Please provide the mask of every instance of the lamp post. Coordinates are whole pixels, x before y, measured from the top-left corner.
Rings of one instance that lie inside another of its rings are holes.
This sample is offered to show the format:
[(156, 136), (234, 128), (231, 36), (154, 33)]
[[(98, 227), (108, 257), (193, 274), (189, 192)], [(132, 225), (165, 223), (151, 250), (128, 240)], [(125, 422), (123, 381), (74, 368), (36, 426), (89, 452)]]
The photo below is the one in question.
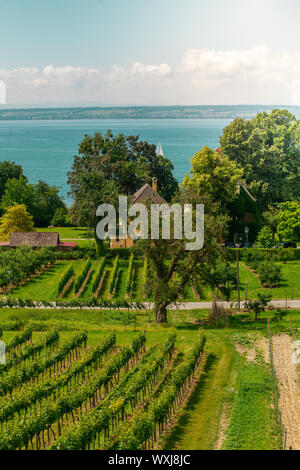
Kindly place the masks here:
[(249, 238), (248, 237), (249, 231), (249, 227), (247, 226), (246, 225), (244, 230), (245, 230), (246, 237), (247, 239), (247, 243), (249, 243)]

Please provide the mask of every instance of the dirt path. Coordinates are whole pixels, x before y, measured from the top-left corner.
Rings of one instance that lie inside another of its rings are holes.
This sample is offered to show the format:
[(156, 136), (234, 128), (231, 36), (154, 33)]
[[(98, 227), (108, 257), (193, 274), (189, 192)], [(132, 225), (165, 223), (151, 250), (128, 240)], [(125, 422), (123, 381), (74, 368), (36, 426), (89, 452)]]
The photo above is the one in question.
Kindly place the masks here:
[(297, 365), (293, 364), (292, 359), (292, 339), (287, 335), (277, 335), (273, 337), (273, 345), (274, 365), (276, 372), (278, 384), (280, 392), (280, 398), (279, 403), (282, 414), (282, 419), (284, 427), (287, 431), (287, 449), (300, 450), (300, 401), (299, 378), (299, 370)]

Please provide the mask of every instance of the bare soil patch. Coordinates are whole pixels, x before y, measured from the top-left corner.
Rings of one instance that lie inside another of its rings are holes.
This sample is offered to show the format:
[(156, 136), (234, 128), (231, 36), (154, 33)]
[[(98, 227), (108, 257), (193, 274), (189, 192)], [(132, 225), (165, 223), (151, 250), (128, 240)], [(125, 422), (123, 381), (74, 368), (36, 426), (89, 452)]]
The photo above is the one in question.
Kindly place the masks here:
[(282, 415), (282, 421), (287, 433), (287, 449), (300, 450), (300, 404), (299, 381), (299, 369), (297, 365), (292, 362), (292, 340), (287, 334), (273, 336), (273, 347), (274, 365), (276, 372), (279, 390), (280, 392), (279, 404)]

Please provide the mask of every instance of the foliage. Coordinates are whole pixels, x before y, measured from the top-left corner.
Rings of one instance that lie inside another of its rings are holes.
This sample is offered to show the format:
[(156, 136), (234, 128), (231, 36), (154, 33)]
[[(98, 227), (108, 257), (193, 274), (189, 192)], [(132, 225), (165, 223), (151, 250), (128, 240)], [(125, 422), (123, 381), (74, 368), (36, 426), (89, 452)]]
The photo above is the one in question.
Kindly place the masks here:
[(21, 166), (16, 164), (15, 162), (7, 161), (2, 161), (4, 162), (0, 162), (0, 202), (4, 193), (7, 181), (11, 179), (19, 179), (22, 175), (23, 177), (23, 170)]
[(112, 295), (114, 290), (117, 276), (118, 272), (119, 262), (119, 258), (117, 255), (115, 259), (114, 258), (113, 266), (111, 271), (109, 287), (109, 291), (110, 295)]
[(58, 284), (58, 294), (61, 294), (63, 291), (66, 285), (70, 279), (74, 274), (74, 272), (73, 265), (70, 265), (65, 271), (61, 277)]
[(287, 316), (288, 311), (281, 309), (283, 308), (279, 308), (275, 310), (274, 309), (273, 316), (274, 314), (274, 318), (276, 322), (280, 321), (286, 316)]
[(94, 294), (97, 290), (99, 286), (99, 283), (103, 273), (105, 266), (106, 262), (106, 258), (104, 256), (103, 258), (99, 260), (99, 264), (94, 277), (92, 285), (92, 291)]
[(263, 312), (264, 312), (267, 306), (271, 300), (272, 298), (272, 294), (264, 293), (258, 293), (258, 299), (256, 300), (250, 300), (246, 302), (245, 303), (245, 309), (246, 309), (250, 312), (254, 312), (255, 316), (255, 321), (256, 321), (259, 315)]
[(230, 300), (232, 289), (236, 287), (237, 283), (237, 276), (236, 267), (228, 263), (224, 263), (220, 262), (212, 269), (208, 273), (207, 283), (212, 289), (216, 291), (217, 298), (219, 295), (228, 301)]
[(205, 146), (199, 152), (195, 154), (191, 160), (192, 169), (190, 175), (186, 175), (183, 182), (183, 187), (194, 190), (200, 194), (205, 194), (211, 197), (212, 201), (217, 202), (223, 205), (234, 199), (236, 194), (237, 183), (240, 181), (243, 175), (243, 171), (234, 161), (230, 161), (227, 157), (221, 157), (219, 153)]
[(9, 207), (18, 204), (24, 204), (29, 213), (33, 216), (34, 222), (37, 226), (44, 227), (49, 225), (57, 210), (62, 210), (66, 212), (65, 204), (59, 195), (59, 188), (50, 186), (45, 181), (39, 181), (36, 185), (27, 183), (27, 180), (23, 175), (18, 178), (9, 179), (6, 183), (6, 187), (1, 202), (1, 207), (4, 211)]
[(272, 395), (273, 386), (271, 373), (269, 367), (260, 359), (254, 363), (250, 362), (245, 362), (241, 359), (237, 383), (237, 390), (227, 431), (223, 449), (228, 450), (257, 450), (270, 449), (273, 444), (274, 447), (274, 435), (276, 432), (276, 422), (271, 405), (273, 400)]
[(169, 160), (162, 156), (156, 155), (155, 146), (141, 141), (135, 136), (126, 136), (122, 134), (114, 136), (110, 130), (104, 135), (97, 133), (93, 136), (86, 135), (80, 144), (78, 151), (79, 155), (75, 156), (72, 168), (68, 175), (68, 182), (74, 202), (71, 212), (72, 219), (76, 225), (84, 225), (94, 229), (97, 223), (96, 212), (97, 207), (103, 203), (116, 203), (119, 194), (130, 195), (137, 191), (145, 183), (151, 183), (153, 177), (158, 177), (158, 191), (166, 200), (170, 200), (179, 185), (172, 174), (173, 166)]
[(269, 261), (265, 261), (261, 263), (260, 263), (257, 269), (258, 275), (261, 282), (263, 286), (272, 288), (278, 285), (282, 279), (281, 268), (278, 264), (273, 263)]
[(55, 227), (66, 227), (71, 226), (71, 223), (68, 216), (68, 211), (65, 207), (61, 207), (56, 209), (52, 219), (51, 220), (51, 225)]
[(257, 201), (253, 200), (249, 195), (243, 185), (240, 185), (238, 194), (234, 200), (228, 204), (231, 220), (229, 226), (229, 235), (227, 239), (232, 242), (234, 242), (234, 234), (239, 233), (245, 234), (245, 228), (248, 227), (249, 228), (249, 232), (247, 236), (249, 242), (252, 243), (255, 241), (258, 232), (261, 226), (261, 220), (260, 215), (258, 209)]
[(300, 197), (300, 178), (298, 169), (300, 164), (299, 129), (299, 121), (286, 110), (274, 109), (269, 115), (265, 112), (259, 113), (253, 118), (249, 120), (240, 118), (236, 118), (231, 124), (224, 128), (220, 141), (223, 155), (240, 165), (244, 170), (244, 174), (251, 191), (258, 200), (260, 210), (267, 210), (268, 205)]
[(295, 241), (300, 240), (300, 200), (298, 201), (288, 201), (280, 204), (277, 218), (278, 220), (277, 232), (280, 239), (284, 241)]
[(42, 267), (54, 262), (55, 257), (54, 256), (53, 251), (46, 248), (37, 251), (27, 247), (22, 247), (15, 250), (0, 252), (0, 288), (7, 286), (10, 284), (17, 285), (21, 282), (27, 279), (32, 275), (39, 271)]
[(126, 282), (126, 293), (129, 297), (131, 291), (133, 275), (133, 266), (134, 256), (132, 253), (129, 260), (127, 271)]
[[(227, 217), (219, 214), (217, 206), (207, 201), (204, 220), (205, 225), (204, 236), (204, 246), (200, 249), (186, 250), (186, 239), (174, 239), (174, 230), (168, 240), (162, 238), (152, 240), (150, 236), (147, 240), (140, 240), (135, 243), (135, 250), (147, 257), (152, 274), (146, 286), (147, 294), (151, 294), (153, 300), (157, 323), (167, 323), (167, 308), (169, 304), (182, 300), (187, 286), (193, 281), (205, 284), (209, 270), (215, 267), (218, 261), (223, 257), (224, 253), (223, 248), (220, 243), (222, 236), (226, 227)], [(186, 189), (177, 201), (183, 205), (186, 201), (190, 203), (206, 203), (204, 196), (199, 196), (192, 190)]]
[(9, 241), (11, 233), (16, 232), (31, 232), (35, 231), (32, 216), (28, 213), (24, 204), (10, 206), (0, 220), (0, 240)]
[(265, 226), (259, 231), (255, 244), (255, 246), (259, 248), (272, 248), (274, 245), (274, 240), (271, 229), (267, 226)]
[(78, 293), (84, 281), (90, 270), (91, 266), (91, 261), (92, 260), (88, 259), (85, 264), (82, 270), (77, 277), (74, 284), (74, 292), (77, 293)]

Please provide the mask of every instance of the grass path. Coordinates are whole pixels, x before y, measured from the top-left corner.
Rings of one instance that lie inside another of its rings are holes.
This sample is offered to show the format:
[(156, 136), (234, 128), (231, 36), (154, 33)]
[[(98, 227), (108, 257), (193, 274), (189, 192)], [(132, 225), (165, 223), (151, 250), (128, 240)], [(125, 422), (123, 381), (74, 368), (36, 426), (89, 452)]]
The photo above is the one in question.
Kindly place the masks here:
[[(199, 380), (185, 407), (181, 413), (178, 422), (165, 444), (164, 449), (185, 450), (185, 449), (196, 450), (202, 450), (213, 449), (219, 433), (219, 424), (225, 402), (231, 401), (233, 393), (233, 385), (236, 375), (238, 360), (238, 355), (229, 334), (225, 330), (221, 340), (218, 341), (214, 334), (211, 335), (207, 344), (207, 356), (201, 372)], [(216, 334), (220, 337), (220, 331)]]

